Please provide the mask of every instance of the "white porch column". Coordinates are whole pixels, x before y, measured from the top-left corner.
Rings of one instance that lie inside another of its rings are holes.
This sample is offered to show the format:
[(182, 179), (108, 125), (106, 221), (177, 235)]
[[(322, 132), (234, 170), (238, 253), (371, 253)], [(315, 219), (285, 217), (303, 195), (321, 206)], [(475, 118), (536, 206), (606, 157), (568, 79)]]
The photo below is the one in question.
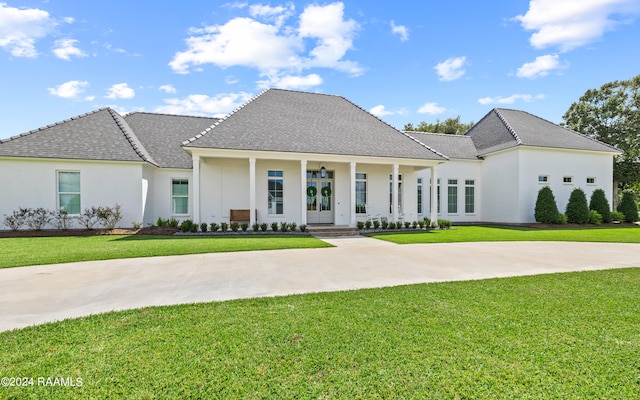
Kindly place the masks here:
[(431, 185), (430, 216), (431, 226), (437, 226), (437, 218), (438, 212), (437, 214), (438, 195), (437, 190), (438, 186), (437, 181), (437, 165), (431, 166)]
[(307, 160), (301, 160), (300, 163), (301, 190), (300, 205), (301, 206), (300, 225), (307, 225), (307, 197), (306, 193), (307, 177)]
[(192, 159), (193, 173), (192, 171), (193, 180), (192, 178), (193, 184), (192, 194), (193, 198), (192, 200), (193, 210), (193, 222), (199, 224), (200, 222), (200, 159), (200, 155), (192, 155)]
[(399, 167), (398, 163), (393, 165), (392, 184), (392, 222), (397, 222), (398, 218), (398, 183)]
[(251, 228), (256, 222), (256, 180), (256, 158), (249, 158), (249, 199), (250, 219), (249, 223)]
[(356, 162), (352, 161), (350, 164), (350, 227), (356, 227), (357, 223), (356, 222)]

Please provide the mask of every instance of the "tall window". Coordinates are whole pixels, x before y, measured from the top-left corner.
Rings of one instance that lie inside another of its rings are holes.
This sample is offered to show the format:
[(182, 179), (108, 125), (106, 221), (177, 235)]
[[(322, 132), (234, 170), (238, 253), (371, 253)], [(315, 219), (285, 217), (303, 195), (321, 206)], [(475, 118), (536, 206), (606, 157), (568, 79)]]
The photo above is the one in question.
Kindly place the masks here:
[(189, 196), (188, 179), (172, 179), (172, 211), (173, 215), (189, 215)]
[(367, 177), (366, 173), (356, 173), (356, 188), (355, 186), (356, 192), (356, 213), (362, 214), (367, 212), (366, 208), (367, 198)]
[(472, 214), (475, 212), (475, 180), (465, 180), (465, 213)]
[(448, 179), (448, 214), (456, 214), (458, 211), (458, 189), (457, 185), (458, 183), (457, 179)]
[(440, 179), (437, 179), (437, 213), (440, 214), (441, 212), (441, 190)]
[[(402, 203), (402, 175), (398, 175), (398, 212), (402, 213), (403, 206)], [(390, 182), (389, 186), (390, 190), (389, 195), (389, 212), (393, 214), (393, 208), (392, 210), (393, 202), (393, 175), (389, 175), (390, 179)]]
[(418, 178), (417, 183), (417, 212), (418, 214), (422, 214), (423, 210), (422, 195), (422, 178)]
[(76, 215), (80, 214), (81, 206), (80, 172), (74, 171), (58, 171), (58, 205), (60, 211), (65, 211), (70, 215)]
[(268, 214), (273, 215), (282, 215), (283, 213), (284, 198), (283, 183), (283, 171), (279, 170), (268, 170)]

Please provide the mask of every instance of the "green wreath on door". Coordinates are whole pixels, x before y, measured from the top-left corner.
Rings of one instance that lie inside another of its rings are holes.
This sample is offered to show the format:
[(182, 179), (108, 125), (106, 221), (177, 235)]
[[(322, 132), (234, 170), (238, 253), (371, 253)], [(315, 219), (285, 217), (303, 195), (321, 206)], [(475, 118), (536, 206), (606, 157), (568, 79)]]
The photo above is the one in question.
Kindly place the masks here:
[(326, 186), (321, 189), (321, 193), (323, 197), (330, 197), (332, 192), (330, 187), (328, 186)]
[(307, 187), (307, 196), (311, 197), (315, 197), (317, 194), (317, 188), (314, 186), (311, 186)]

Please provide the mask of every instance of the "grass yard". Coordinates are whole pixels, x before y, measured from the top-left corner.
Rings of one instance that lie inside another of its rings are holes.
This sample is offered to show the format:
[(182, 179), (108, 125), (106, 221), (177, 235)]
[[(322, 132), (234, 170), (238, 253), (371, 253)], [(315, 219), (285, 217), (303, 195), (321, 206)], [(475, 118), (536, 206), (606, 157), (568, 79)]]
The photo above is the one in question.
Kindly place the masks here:
[(203, 237), (143, 235), (103, 235), (97, 236), (77, 237), (73, 236), (63, 237), (0, 238), (0, 268), (46, 264), (109, 259), (222, 252), (300, 248), (331, 247), (327, 243), (310, 236), (283, 235), (229, 236)]
[[(198, 398), (224, 399), (239, 398), (427, 398), (444, 399), (467, 398), (581, 398), (640, 399), (640, 268), (624, 269), (418, 285), (390, 288), (142, 309), (94, 316), (0, 333), (0, 363), (2, 376), (34, 378), (34, 385), (25, 387), (0, 387), (0, 398), (35, 398), (68, 399), (106, 398), (167, 399)], [(82, 387), (39, 387), (37, 377), (62, 377), (74, 382), (82, 381)]]
[(548, 229), (508, 226), (455, 226), (449, 230), (414, 231), (404, 232), (380, 232), (368, 234), (368, 236), (400, 244), (433, 243), (462, 242), (507, 241), (559, 241), (640, 243), (640, 227), (634, 227), (593, 227), (577, 229), (569, 229), (556, 228)]

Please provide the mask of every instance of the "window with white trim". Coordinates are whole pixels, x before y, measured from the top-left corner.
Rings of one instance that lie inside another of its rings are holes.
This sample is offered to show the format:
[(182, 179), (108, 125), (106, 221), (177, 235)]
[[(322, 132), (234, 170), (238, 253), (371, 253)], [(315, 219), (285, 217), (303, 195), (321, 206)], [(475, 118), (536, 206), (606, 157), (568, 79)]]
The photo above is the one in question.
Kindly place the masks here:
[[(403, 206), (402, 201), (402, 175), (398, 175), (398, 213), (402, 213)], [(390, 190), (389, 195), (389, 213), (393, 213), (392, 207), (393, 199), (393, 175), (391, 174), (389, 175), (390, 179), (390, 183), (389, 186)]]
[(465, 180), (465, 213), (470, 214), (475, 213), (475, 180)]
[(356, 189), (356, 214), (363, 214), (367, 212), (366, 208), (367, 200), (367, 173), (356, 173), (356, 183), (355, 181)]
[(538, 178), (538, 182), (541, 184), (545, 184), (549, 182), (549, 176), (547, 175), (539, 175)]
[(184, 178), (173, 178), (171, 187), (172, 205), (172, 215), (189, 215), (189, 183), (188, 179)]
[(563, 179), (563, 183), (568, 185), (573, 184), (573, 177), (571, 176), (564, 176)]
[(283, 170), (268, 170), (268, 215), (283, 215), (284, 205), (284, 188)]
[(65, 211), (69, 215), (79, 215), (81, 211), (81, 199), (80, 176), (80, 171), (57, 171), (58, 189), (58, 207), (60, 211)]
[(596, 178), (594, 177), (587, 177), (586, 180), (587, 185), (595, 185), (596, 183)]
[(422, 178), (418, 178), (417, 181), (417, 214), (422, 214), (423, 212), (423, 191), (422, 193), (423, 187), (422, 182)]

